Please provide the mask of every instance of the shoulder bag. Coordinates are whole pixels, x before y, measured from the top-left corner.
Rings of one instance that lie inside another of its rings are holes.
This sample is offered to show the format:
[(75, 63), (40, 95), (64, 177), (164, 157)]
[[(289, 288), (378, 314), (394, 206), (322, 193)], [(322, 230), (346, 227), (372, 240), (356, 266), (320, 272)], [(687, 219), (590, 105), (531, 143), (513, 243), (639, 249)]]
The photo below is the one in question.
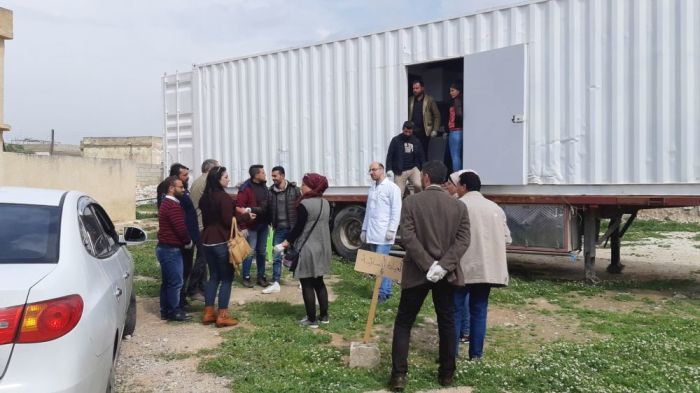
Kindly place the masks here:
[(232, 219), (230, 235), (227, 245), (229, 254), (229, 262), (234, 265), (237, 270), (244, 260), (251, 254), (252, 250), (244, 235), (238, 228), (235, 216)]

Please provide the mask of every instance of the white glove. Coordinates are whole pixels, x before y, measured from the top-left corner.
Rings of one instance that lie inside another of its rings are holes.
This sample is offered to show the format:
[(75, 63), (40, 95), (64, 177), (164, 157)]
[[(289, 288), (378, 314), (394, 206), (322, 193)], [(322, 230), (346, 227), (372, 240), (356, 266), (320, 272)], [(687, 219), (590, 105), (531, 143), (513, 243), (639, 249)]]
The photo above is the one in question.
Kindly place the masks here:
[(275, 254), (279, 254), (283, 252), (285, 249), (284, 245), (285, 244), (282, 243), (278, 244), (273, 247), (273, 251)]
[(194, 244), (192, 240), (188, 243), (188, 244), (184, 246), (184, 250), (185, 249), (189, 250), (193, 248)]
[(432, 282), (435, 283), (442, 279), (447, 273), (447, 271), (438, 264), (438, 261), (434, 261), (427, 273), (426, 276), (427, 279)]
[(438, 135), (437, 131), (432, 131), (430, 135), (430, 137), (436, 137)]
[(245, 208), (245, 212), (247, 213), (251, 213), (252, 209), (250, 207), (246, 207), (248, 208)]
[(360, 239), (362, 243), (366, 243), (366, 231), (362, 231), (360, 235)]
[(396, 233), (395, 231), (389, 230), (386, 232), (385, 239), (388, 241), (393, 241), (395, 237)]
[(389, 178), (393, 178), (394, 176), (394, 172), (390, 170), (386, 172), (386, 176)]

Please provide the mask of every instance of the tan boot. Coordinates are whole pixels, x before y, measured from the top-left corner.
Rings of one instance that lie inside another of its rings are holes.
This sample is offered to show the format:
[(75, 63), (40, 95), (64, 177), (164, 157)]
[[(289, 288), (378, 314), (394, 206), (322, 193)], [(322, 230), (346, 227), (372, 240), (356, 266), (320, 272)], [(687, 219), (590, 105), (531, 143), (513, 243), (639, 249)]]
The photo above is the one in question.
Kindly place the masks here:
[(217, 321), (217, 315), (213, 306), (205, 306), (202, 320), (202, 324), (207, 325), (209, 325)]
[(238, 320), (237, 320), (233, 318), (229, 318), (227, 309), (219, 309), (218, 312), (218, 316), (216, 320), (216, 327), (227, 327), (234, 326), (238, 324)]

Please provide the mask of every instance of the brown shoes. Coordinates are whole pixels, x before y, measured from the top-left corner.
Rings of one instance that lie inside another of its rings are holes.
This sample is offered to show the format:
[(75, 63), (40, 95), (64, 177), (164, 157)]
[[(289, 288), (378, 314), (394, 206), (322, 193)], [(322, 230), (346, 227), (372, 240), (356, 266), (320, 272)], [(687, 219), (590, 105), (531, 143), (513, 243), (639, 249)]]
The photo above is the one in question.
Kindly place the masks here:
[(219, 309), (215, 324), (217, 328), (224, 327), (228, 327), (235, 326), (239, 323), (236, 319), (228, 317), (228, 310), (226, 309)]
[(217, 321), (217, 315), (215, 311), (213, 306), (205, 306), (202, 320), (202, 324), (207, 325), (209, 325)]

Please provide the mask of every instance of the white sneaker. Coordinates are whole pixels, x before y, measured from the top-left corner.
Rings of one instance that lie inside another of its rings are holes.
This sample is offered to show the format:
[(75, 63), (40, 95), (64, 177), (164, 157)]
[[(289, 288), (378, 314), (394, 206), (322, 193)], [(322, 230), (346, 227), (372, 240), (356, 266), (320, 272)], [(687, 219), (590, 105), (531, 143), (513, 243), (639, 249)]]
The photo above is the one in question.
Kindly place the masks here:
[(273, 282), (272, 284), (262, 290), (263, 295), (264, 294), (279, 293), (281, 290), (280, 286), (278, 282)]

